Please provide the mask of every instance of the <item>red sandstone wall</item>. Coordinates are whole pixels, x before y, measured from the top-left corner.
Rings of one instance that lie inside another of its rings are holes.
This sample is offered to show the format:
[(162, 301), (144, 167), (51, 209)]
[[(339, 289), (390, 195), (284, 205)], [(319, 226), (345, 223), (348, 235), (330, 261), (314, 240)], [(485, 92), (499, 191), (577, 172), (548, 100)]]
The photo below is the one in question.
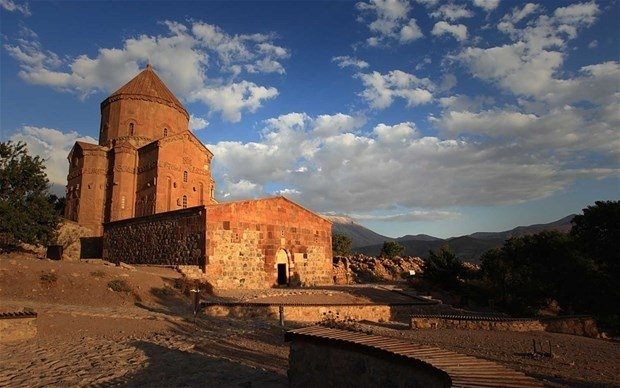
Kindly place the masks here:
[[(186, 133), (159, 140), (159, 149), (156, 161), (150, 161), (151, 166), (157, 164), (157, 178), (156, 211), (161, 212), (175, 210), (183, 208), (183, 196), (187, 197), (187, 207), (211, 204), (215, 203), (211, 195), (214, 184), (211, 174), (210, 166), (212, 155), (187, 131)], [(187, 172), (187, 181), (184, 180), (184, 172)]]
[(168, 136), (184, 132), (188, 130), (188, 118), (181, 112), (170, 106), (156, 102), (144, 99), (131, 99), (126, 97), (122, 99), (114, 101), (103, 107), (101, 111), (101, 124), (99, 144), (103, 145), (107, 145), (110, 140), (124, 136), (131, 136), (130, 131), (130, 124), (132, 123), (134, 127), (134, 135), (146, 137), (152, 140), (158, 139), (164, 137), (164, 128), (168, 128)]
[(281, 197), (244, 201), (207, 206), (207, 276), (215, 288), (263, 288), (277, 285), (276, 253), (283, 248), (288, 257), (289, 277), (292, 283), (298, 282), (305, 285), (332, 284), (331, 223), (315, 214)]
[(82, 151), (81, 146), (77, 145), (74, 149), (70, 163), (67, 187), (67, 206), (65, 212), (65, 216), (69, 219), (76, 222), (92, 231), (94, 235), (101, 235), (104, 209), (104, 201), (106, 186), (106, 174), (108, 167), (107, 153), (104, 149)]

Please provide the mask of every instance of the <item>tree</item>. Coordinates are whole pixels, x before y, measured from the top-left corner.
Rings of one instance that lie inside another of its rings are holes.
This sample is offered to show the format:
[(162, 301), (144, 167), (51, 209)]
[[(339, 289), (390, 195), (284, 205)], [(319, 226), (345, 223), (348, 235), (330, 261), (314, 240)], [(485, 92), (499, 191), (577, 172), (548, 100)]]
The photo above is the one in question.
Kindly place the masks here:
[(397, 242), (393, 241), (384, 241), (380, 254), (380, 257), (387, 258), (391, 259), (397, 256), (402, 256), (405, 251), (405, 247)]
[(350, 255), (352, 242), (348, 236), (340, 234), (332, 234), (332, 250), (334, 255), (339, 256), (346, 256)]
[(620, 249), (618, 249), (618, 243), (620, 240), (620, 201), (596, 201), (594, 206), (589, 206), (583, 210), (583, 214), (575, 216), (572, 221), (571, 235), (579, 246), (583, 253), (588, 255), (594, 260), (607, 272), (616, 276), (620, 275)]
[(0, 251), (11, 251), (17, 249), (20, 243), (39, 244), (46, 244), (52, 240), (59, 220), (53, 206), (48, 200), (48, 182), (42, 157), (36, 156), (30, 156), (27, 151), (26, 144), (22, 142), (14, 143), (10, 141), (0, 143)]
[(620, 240), (620, 201), (596, 201), (594, 205), (583, 209), (583, 214), (575, 216), (572, 222), (573, 226), (570, 233), (582, 255), (591, 261), (594, 268), (591, 272), (592, 284), (585, 292), (592, 296), (592, 302), (586, 307), (597, 313), (612, 325), (620, 329), (620, 250), (617, 245)]
[(52, 205), (56, 213), (59, 217), (64, 217), (65, 210), (66, 204), (66, 197), (59, 197), (54, 194), (49, 194), (48, 196), (48, 200)]
[(440, 248), (438, 252), (429, 251), (429, 256), (424, 262), (424, 266), (423, 277), (428, 280), (434, 283), (443, 285), (451, 288), (455, 288), (458, 286), (466, 271), (461, 261), (448, 247), (445, 246)]
[(536, 234), (508, 239), (501, 248), (486, 252), (482, 258), (482, 273), (490, 286), (492, 294), (497, 296), (503, 305), (513, 311), (521, 313), (533, 313), (545, 306), (549, 299), (555, 300), (566, 310), (571, 311), (576, 308), (584, 312), (592, 301), (590, 291), (593, 277), (592, 264), (580, 254), (570, 236), (556, 231), (547, 231)]

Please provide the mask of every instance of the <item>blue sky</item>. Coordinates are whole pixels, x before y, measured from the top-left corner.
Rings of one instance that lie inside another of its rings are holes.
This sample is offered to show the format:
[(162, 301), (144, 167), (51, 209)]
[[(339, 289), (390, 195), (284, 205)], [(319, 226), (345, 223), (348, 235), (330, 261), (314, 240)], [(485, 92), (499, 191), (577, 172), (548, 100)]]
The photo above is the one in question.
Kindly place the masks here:
[(619, 4), (615, 1), (552, 2), (399, 0), (354, 2), (24, 2), (1, 0), (0, 139), (26, 140), (31, 151), (45, 156), (53, 189), (62, 191), (67, 169), (66, 155), (75, 140), (97, 141), (100, 102), (150, 62), (192, 115), (192, 130), (215, 153), (214, 168), (219, 200), (283, 194), (317, 211), (351, 215), (376, 231), (390, 236), (423, 233), (444, 237), (552, 221), (602, 199), (620, 198), (619, 166), (620, 132)]

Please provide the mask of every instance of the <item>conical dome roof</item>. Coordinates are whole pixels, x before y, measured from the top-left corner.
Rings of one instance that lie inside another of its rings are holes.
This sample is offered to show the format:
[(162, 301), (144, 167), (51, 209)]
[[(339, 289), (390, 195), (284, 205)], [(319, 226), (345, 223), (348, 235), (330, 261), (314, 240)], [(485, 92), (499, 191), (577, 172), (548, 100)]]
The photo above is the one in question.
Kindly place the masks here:
[(157, 75), (149, 63), (143, 71), (142, 71), (131, 80), (109, 96), (107, 99), (102, 102), (102, 107), (115, 100), (126, 98), (145, 98), (152, 99), (158, 102), (173, 106), (187, 116), (189, 115), (179, 100), (174, 95)]

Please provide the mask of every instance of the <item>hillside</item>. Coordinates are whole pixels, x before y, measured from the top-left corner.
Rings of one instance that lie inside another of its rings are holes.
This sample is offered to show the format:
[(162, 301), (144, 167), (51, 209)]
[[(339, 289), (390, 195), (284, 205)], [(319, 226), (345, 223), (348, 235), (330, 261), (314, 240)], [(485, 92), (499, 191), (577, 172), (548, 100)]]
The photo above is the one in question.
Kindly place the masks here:
[[(482, 254), (490, 249), (501, 246), (506, 239), (536, 233), (547, 230), (553, 230), (566, 233), (570, 231), (573, 214), (550, 223), (516, 227), (510, 230), (499, 232), (478, 232), (468, 235), (443, 239), (423, 234), (413, 235), (408, 235), (395, 239), (380, 235), (356, 223), (351, 218), (342, 216), (331, 217), (334, 233), (345, 234), (353, 240), (353, 252), (376, 256), (380, 253), (383, 241), (397, 241), (404, 246), (406, 255), (426, 258), (430, 250), (436, 250), (445, 245), (449, 246), (459, 257), (467, 261), (478, 262)], [(375, 241), (370, 244), (363, 245), (363, 241)]]
[(350, 217), (338, 215), (323, 215), (333, 222), (332, 233), (346, 235), (352, 240), (352, 247), (354, 248), (367, 246), (381, 244), (385, 241), (391, 241), (395, 239), (381, 235), (357, 223)]

